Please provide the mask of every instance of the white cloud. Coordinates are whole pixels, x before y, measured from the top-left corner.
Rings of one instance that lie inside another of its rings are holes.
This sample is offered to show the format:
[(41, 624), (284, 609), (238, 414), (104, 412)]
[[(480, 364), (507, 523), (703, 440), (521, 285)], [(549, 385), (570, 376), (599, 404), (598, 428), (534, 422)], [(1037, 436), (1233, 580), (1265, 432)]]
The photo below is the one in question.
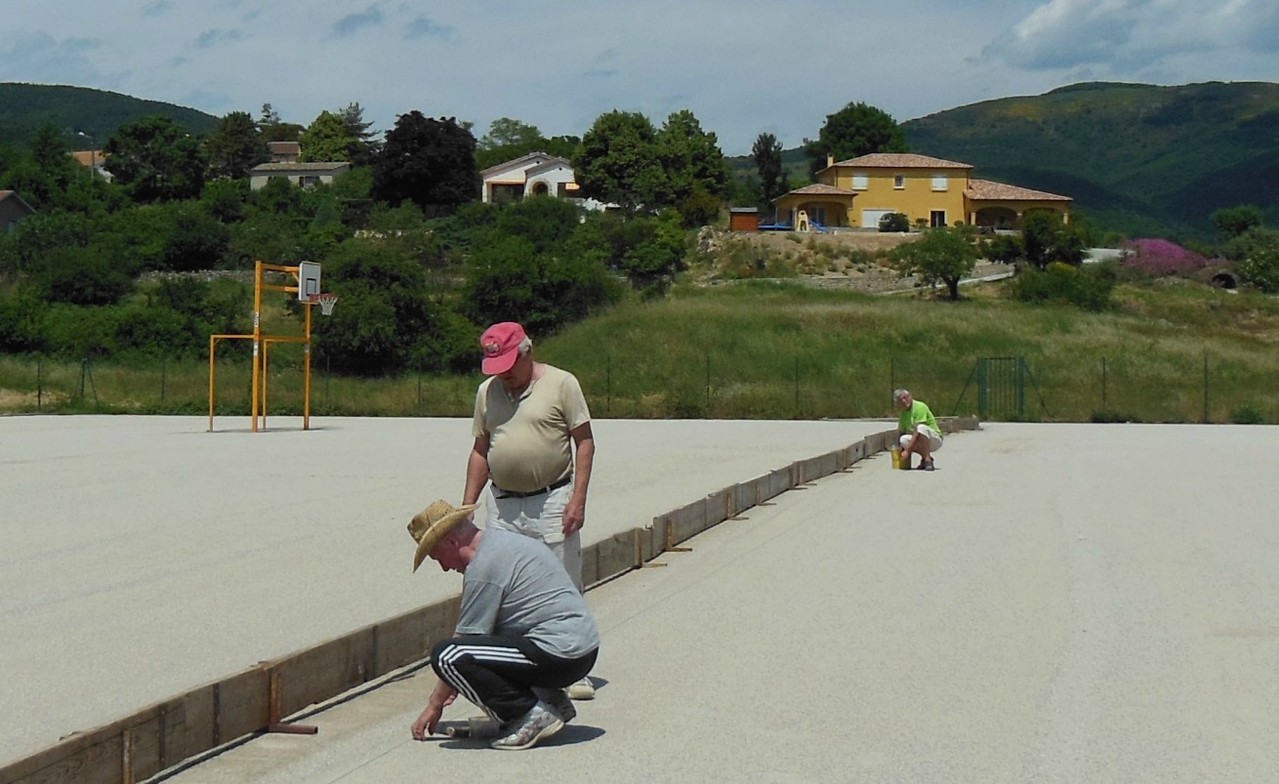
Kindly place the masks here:
[(1279, 67), (1279, 3), (1269, 0), (919, 0), (909, 3), (855, 0), (796, 0), (788, 5), (760, 0), (612, 0), (558, 0), (554, 3), (513, 3), (508, 0), (434, 0), (428, 5), (400, 0), (276, 0), (270, 4), (223, 0), (200, 4), (158, 0), (60, 0), (30, 4), (0, 32), (0, 79), (75, 84), (195, 107), (212, 114), (257, 110), (269, 101), (287, 121), (308, 123), (321, 112), (359, 102), (377, 129), (385, 130), (407, 111), (472, 121), (481, 135), (495, 118), (510, 117), (535, 125), (548, 135), (582, 135), (600, 114), (614, 109), (643, 112), (658, 126), (674, 111), (689, 108), (730, 154), (746, 154), (759, 132), (773, 132), (788, 148), (816, 135), (826, 116), (857, 100), (879, 107), (901, 121), (981, 100), (1038, 92), (1084, 79), (1180, 83), (1218, 79), (1274, 79)]

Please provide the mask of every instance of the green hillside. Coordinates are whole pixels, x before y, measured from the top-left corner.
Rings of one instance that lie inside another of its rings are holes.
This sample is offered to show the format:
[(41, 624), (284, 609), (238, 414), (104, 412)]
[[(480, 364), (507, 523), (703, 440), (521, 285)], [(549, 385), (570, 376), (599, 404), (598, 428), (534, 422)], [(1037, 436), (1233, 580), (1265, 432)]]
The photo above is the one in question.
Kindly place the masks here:
[(1279, 84), (1262, 82), (1230, 83), (1215, 82), (1172, 87), (1110, 83), (1083, 83), (1036, 96), (997, 99), (952, 109), (901, 124), (913, 152), (974, 164), (977, 176), (1072, 196), (1099, 227), (1134, 234), (1161, 233), (1176, 236), (1211, 238), (1210, 214), (1216, 209), (1250, 202), (1263, 208), (1269, 225), (1279, 225), (1279, 190), (1274, 185), (1279, 169)]
[(90, 88), (18, 83), (0, 83), (0, 145), (26, 143), (40, 126), (49, 124), (65, 133), (69, 145), (76, 149), (88, 149), (93, 144), (77, 134), (82, 132), (90, 135), (99, 147), (119, 127), (147, 116), (162, 115), (182, 125), (192, 134), (201, 135), (212, 130), (217, 120), (215, 116), (193, 109)]

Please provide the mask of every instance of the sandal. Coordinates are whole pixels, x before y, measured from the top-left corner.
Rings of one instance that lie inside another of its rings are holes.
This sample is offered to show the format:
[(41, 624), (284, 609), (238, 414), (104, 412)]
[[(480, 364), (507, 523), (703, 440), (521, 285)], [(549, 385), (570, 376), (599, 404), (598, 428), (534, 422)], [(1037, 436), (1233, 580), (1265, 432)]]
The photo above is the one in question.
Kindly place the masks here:
[(921, 464), (920, 469), (928, 471), (935, 471), (934, 463), (932, 458), (931, 458)]

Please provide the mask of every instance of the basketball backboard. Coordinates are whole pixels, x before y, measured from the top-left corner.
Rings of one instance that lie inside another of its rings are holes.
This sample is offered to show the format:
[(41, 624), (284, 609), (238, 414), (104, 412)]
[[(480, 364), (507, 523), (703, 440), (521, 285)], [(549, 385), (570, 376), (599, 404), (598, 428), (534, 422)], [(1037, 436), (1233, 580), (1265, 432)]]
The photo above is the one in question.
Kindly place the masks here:
[(308, 302), (315, 296), (321, 294), (321, 264), (314, 262), (300, 262), (298, 266), (298, 297), (300, 301)]

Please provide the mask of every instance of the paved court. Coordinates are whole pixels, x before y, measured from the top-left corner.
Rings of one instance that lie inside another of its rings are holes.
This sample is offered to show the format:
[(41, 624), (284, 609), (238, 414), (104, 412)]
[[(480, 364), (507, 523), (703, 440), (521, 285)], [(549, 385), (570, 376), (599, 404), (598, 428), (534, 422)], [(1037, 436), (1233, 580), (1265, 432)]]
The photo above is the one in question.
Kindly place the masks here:
[[(260, 737), (169, 777), (180, 784), (227, 782), (557, 781), (946, 782), (1254, 782), (1279, 780), (1279, 684), (1279, 526), (1274, 526), (1279, 431), (1268, 427), (996, 424), (948, 438), (935, 473), (890, 471), (883, 455), (794, 491), (691, 540), (692, 549), (590, 591), (603, 632), (599, 696), (548, 746), (508, 755), (456, 740), (411, 741), (408, 730), (434, 680), (429, 671), (416, 671), (306, 717), (319, 735)], [(4, 475), (3, 619), (20, 643), (1, 652), (5, 674), (28, 668), (0, 686), (6, 736), (21, 737), (14, 718), (47, 709), (78, 717), (85, 693), (118, 676), (93, 657), (90, 634), (66, 628), (74, 620), (114, 640), (104, 648), (156, 681), (192, 680), (191, 662), (220, 657), (205, 680), (247, 662), (234, 645), (295, 647), (415, 605), (459, 584), (457, 575), (378, 572), (366, 565), (409, 557), (401, 507), (461, 488), (460, 458), (439, 462), (445, 487), (431, 475), (432, 450), (465, 450), (465, 429), (441, 420), (380, 421), (373, 446), (356, 446), (365, 423), (351, 419), (316, 433), (206, 435), (169, 424), (139, 437), (136, 424), (92, 420), (86, 430), (121, 428), (140, 441), (181, 445), (150, 461), (109, 438), (20, 438), (42, 469), (26, 475), (13, 451), (15, 421), (0, 422)], [(598, 488), (590, 519), (625, 518), (622, 529), (687, 499), (665, 497), (691, 477), (716, 488), (759, 472), (758, 467), (722, 465), (749, 451), (767, 468), (834, 448), (886, 427), (881, 423), (599, 423), (602, 442), (634, 450), (639, 478), (615, 477)], [(238, 466), (246, 457), (276, 478), (301, 469), (321, 491), (309, 505), (247, 483), (249, 468), (223, 468), (177, 504), (160, 491), (205, 465)], [(79, 505), (131, 480), (137, 519)], [(42, 533), (10, 523), (14, 498), (43, 505)], [(206, 509), (245, 492), (261, 513), (222, 520)], [(134, 632), (171, 630), (125, 654), (114, 637), (121, 623)], [(19, 680), (40, 676), (40, 651), (63, 670), (43, 683), (43, 703)], [(144, 545), (154, 552), (147, 564), (127, 563), (126, 555)], [(629, 487), (635, 509), (605, 500)], [(102, 475), (84, 480), (82, 466), (92, 455)], [(166, 643), (176, 627), (200, 639)], [(15, 571), (55, 595), (27, 590)], [(662, 449), (675, 456), (676, 473), (656, 456)], [(250, 630), (232, 640), (231, 616)], [(458, 703), (448, 719), (474, 712)]]
[[(0, 419), (0, 765), (57, 742), (61, 736), (107, 723), (164, 698), (457, 593), (456, 577), (429, 568), (411, 575), (411, 540), (405, 529), (409, 517), (437, 498), (460, 502), (470, 441), (468, 419), (313, 418), (311, 431), (300, 430), (300, 418), (273, 417), (270, 432), (248, 432), (249, 418), (219, 417), (211, 434), (205, 417), (37, 416)], [(636, 421), (602, 420), (594, 424), (598, 448), (583, 543), (590, 544), (727, 486), (850, 444), (893, 425), (886, 421), (822, 422)]]
[[(666, 554), (667, 567), (634, 572), (588, 593), (604, 632), (598, 699), (580, 705), (579, 719), (544, 747), (512, 755), (455, 740), (411, 741), (408, 730), (434, 679), (420, 671), (305, 719), (321, 728), (316, 737), (265, 736), (181, 772), (175, 784), (262, 782), (369, 784), (394, 781), (741, 782), (1152, 782), (1258, 782), (1279, 780), (1279, 688), (1273, 675), (1279, 659), (1279, 529), (1272, 521), (1277, 492), (1269, 468), (1279, 456), (1278, 430), (1261, 427), (992, 424), (949, 438), (934, 473), (890, 471), (883, 455), (796, 491), (691, 540), (693, 552)], [(474, 712), (455, 704), (451, 719)]]

